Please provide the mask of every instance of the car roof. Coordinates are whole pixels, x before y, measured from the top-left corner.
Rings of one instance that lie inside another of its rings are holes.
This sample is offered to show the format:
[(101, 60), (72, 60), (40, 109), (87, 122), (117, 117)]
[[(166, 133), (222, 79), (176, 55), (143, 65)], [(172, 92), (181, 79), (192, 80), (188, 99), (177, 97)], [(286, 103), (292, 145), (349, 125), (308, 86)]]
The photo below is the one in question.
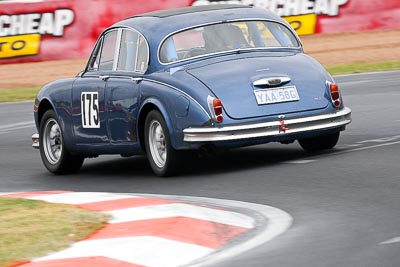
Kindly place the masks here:
[(277, 15), (263, 8), (241, 5), (231, 5), (214, 4), (206, 6), (197, 6), (157, 11), (136, 15), (121, 21), (113, 25), (104, 31), (103, 34), (110, 29), (119, 28), (130, 28), (134, 29), (143, 35), (149, 46), (150, 59), (149, 68), (150, 73), (163, 67), (158, 60), (158, 50), (163, 41), (170, 35), (183, 30), (199, 26), (229, 21), (244, 20), (266, 20), (277, 21), (285, 25), (296, 35), (296, 34), (289, 24)]
[(132, 17), (156, 17), (163, 18), (173, 16), (186, 14), (190, 13), (194, 13), (207, 11), (214, 10), (226, 9), (243, 8), (250, 8), (250, 6), (236, 5), (221, 5), (215, 4), (217, 5), (209, 5), (195, 6), (179, 8), (164, 10), (159, 10), (147, 13), (140, 14)]

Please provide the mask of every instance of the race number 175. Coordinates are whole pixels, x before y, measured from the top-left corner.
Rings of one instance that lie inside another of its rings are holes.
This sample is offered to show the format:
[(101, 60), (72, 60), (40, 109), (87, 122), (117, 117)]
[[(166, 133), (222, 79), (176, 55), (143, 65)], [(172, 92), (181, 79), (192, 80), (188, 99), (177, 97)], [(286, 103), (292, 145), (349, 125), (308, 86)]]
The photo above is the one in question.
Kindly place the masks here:
[(99, 111), (98, 97), (98, 93), (96, 92), (82, 92), (81, 95), (81, 102), (82, 120), (82, 124), (83, 128), (100, 128)]

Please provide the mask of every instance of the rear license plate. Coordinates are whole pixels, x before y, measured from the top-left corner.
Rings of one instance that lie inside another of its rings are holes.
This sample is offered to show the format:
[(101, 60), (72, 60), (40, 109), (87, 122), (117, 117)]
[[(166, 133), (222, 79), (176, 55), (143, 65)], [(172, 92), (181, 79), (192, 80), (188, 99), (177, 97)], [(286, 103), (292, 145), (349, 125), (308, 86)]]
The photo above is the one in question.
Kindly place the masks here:
[(285, 102), (297, 101), (300, 99), (297, 90), (295, 86), (289, 86), (287, 87), (283, 87), (271, 89), (265, 89), (255, 90), (254, 92), (257, 102), (259, 105)]

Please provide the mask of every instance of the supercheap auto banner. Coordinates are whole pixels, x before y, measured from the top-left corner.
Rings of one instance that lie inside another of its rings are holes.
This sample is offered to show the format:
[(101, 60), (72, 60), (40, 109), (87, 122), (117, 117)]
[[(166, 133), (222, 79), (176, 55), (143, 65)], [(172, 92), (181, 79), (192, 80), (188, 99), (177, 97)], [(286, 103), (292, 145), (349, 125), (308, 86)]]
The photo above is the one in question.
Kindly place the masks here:
[(225, 4), (239, 4), (255, 6), (273, 11), (285, 19), (296, 30), (299, 35), (384, 29), (400, 28), (400, 0), (375, 1), (357, 0), (149, 0), (145, 2), (141, 0), (120, 0), (116, 1), (102, 0), (0, 0), (0, 64), (65, 59), (81, 58), (88, 57), (93, 46), (98, 36), (105, 28), (122, 19), (141, 13), (162, 9), (202, 5)]

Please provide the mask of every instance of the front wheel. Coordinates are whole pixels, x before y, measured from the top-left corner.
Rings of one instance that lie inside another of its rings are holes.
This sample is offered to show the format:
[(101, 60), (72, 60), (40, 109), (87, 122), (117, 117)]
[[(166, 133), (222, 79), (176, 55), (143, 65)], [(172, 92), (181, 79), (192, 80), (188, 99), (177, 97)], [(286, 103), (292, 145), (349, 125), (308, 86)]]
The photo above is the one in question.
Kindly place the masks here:
[(51, 172), (57, 174), (65, 174), (75, 172), (80, 169), (83, 163), (84, 159), (83, 157), (71, 155), (65, 147), (61, 129), (57, 120), (56, 113), (52, 110), (48, 110), (44, 114), (40, 124), (40, 153), (42, 161), (46, 168)]
[(341, 132), (337, 132), (337, 133), (320, 136), (310, 138), (302, 139), (298, 139), (299, 143), (303, 149), (310, 152), (314, 152), (323, 150), (332, 149), (337, 143), (339, 139), (340, 133)]
[(169, 132), (164, 119), (160, 112), (156, 110), (153, 110), (147, 115), (145, 123), (145, 138), (146, 154), (152, 169), (155, 174), (159, 176), (170, 176), (176, 173), (178, 166), (180, 158), (180, 153), (174, 149), (171, 144)]

